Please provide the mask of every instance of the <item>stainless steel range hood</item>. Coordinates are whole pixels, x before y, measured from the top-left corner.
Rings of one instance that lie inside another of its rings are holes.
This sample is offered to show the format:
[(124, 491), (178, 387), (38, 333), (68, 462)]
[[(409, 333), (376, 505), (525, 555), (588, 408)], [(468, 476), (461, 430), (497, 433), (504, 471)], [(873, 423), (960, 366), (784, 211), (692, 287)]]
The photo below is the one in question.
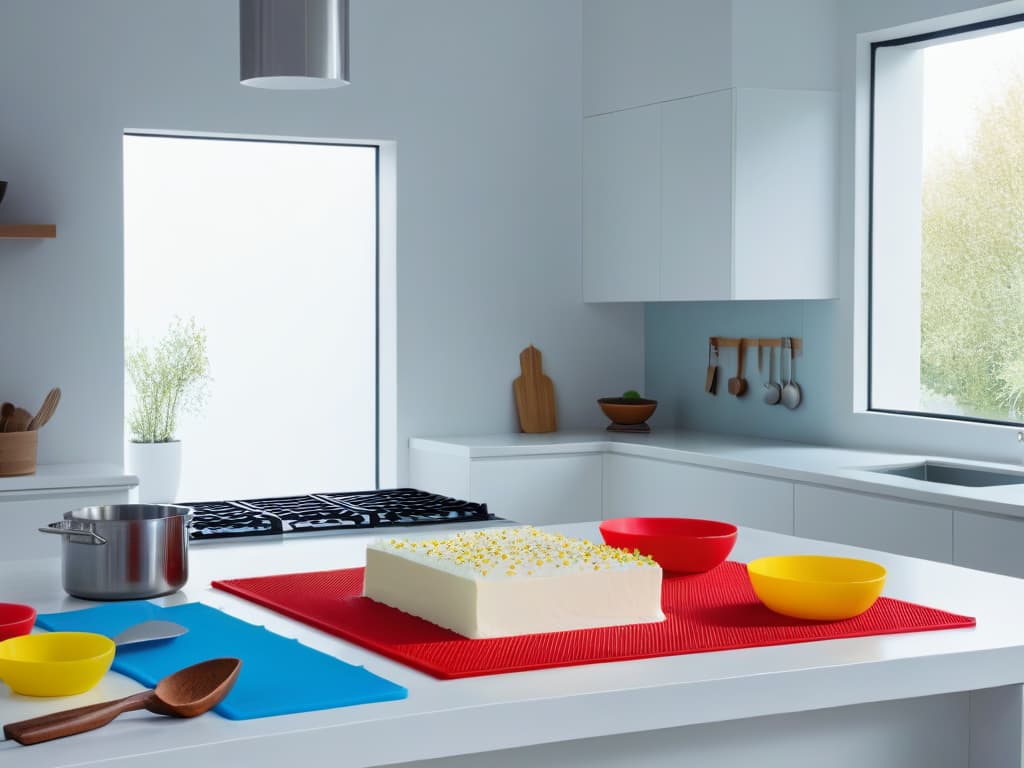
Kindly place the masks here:
[(240, 28), (240, 80), (245, 85), (276, 89), (321, 89), (346, 85), (349, 81), (349, 57), (348, 46), (349, 0), (239, 0)]

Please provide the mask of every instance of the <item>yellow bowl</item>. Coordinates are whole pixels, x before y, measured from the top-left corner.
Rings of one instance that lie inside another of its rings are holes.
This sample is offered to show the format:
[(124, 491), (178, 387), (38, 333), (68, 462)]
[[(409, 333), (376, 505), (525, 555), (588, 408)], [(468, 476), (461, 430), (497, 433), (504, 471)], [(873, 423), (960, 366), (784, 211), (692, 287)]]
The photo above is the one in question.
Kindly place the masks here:
[(796, 618), (818, 620), (840, 620), (854, 617), (869, 609), (881, 594), (886, 578), (886, 568), (873, 562), (856, 559), (813, 555), (790, 555), (761, 558), (748, 563), (747, 570), (753, 588), (759, 599), (774, 612)]
[(84, 692), (94, 687), (107, 672), (114, 658), (115, 646), (111, 639), (99, 634), (80, 632), (53, 632), (13, 637), (0, 643), (0, 678), (16, 693), (32, 696), (68, 696)]

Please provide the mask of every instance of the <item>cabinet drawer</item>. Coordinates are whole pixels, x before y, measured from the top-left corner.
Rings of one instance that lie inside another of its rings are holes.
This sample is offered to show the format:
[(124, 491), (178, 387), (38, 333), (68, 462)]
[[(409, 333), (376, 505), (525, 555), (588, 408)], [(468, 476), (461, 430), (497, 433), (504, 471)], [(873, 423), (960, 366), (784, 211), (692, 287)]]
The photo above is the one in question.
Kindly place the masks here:
[(991, 516), (978, 513), (955, 511), (953, 515), (954, 545), (954, 564), (976, 569), (1024, 578), (1024, 520)]
[(625, 456), (605, 455), (603, 518), (607, 519), (634, 516), (668, 516), (710, 518), (749, 527), (789, 534), (793, 533), (792, 484), (788, 482), (652, 459)]
[(797, 484), (794, 492), (795, 532), (797, 536), (841, 543), (943, 562), (952, 562), (953, 548), (952, 510), (865, 494)]

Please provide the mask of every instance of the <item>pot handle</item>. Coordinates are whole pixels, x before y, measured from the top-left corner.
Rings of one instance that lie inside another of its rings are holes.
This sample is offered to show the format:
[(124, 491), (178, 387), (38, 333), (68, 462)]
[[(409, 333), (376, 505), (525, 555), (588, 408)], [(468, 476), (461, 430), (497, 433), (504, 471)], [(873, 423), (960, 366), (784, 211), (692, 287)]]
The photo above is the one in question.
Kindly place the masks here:
[(89, 543), (95, 545), (102, 545), (107, 543), (107, 540), (90, 529), (84, 528), (75, 528), (67, 521), (61, 521), (52, 523), (45, 527), (38, 528), (39, 532), (54, 534), (71, 537), (79, 536), (90, 537)]

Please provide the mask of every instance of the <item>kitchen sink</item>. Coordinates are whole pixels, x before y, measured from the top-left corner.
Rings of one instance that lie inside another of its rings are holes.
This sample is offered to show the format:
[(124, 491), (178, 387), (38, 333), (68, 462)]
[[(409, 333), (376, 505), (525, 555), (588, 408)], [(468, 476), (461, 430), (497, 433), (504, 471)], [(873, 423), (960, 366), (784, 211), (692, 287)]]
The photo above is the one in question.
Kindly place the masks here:
[(869, 468), (867, 471), (904, 477), (929, 482), (972, 487), (984, 487), (1017, 484), (1024, 484), (1024, 471), (1019, 472), (992, 470), (977, 467), (924, 461), (920, 463), (905, 465)]

